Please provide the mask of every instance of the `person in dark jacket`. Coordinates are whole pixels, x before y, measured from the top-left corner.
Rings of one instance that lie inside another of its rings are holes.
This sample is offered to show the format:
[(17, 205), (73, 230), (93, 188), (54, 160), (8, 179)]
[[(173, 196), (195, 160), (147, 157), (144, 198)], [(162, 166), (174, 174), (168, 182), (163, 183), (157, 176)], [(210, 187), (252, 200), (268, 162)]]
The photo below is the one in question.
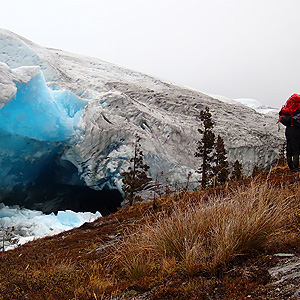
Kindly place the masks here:
[(277, 123), (281, 122), (286, 128), (285, 134), (287, 143), (286, 151), (287, 161), (290, 171), (293, 172), (299, 171), (299, 166), (300, 144), (300, 95), (295, 93), (289, 97), (286, 102), (282, 107), (279, 113), (279, 119)]
[(286, 129), (285, 133), (287, 144), (286, 151), (287, 161), (289, 168), (291, 172), (295, 172), (300, 171), (299, 166), (300, 144), (300, 111), (297, 111), (293, 116), (293, 120), (292, 125), (287, 126)]

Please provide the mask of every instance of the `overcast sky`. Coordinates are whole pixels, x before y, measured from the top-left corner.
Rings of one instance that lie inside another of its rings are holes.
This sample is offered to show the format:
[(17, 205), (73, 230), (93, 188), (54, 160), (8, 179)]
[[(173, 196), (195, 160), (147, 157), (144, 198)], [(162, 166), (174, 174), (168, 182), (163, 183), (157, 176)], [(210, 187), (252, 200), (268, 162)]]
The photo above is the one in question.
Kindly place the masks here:
[(211, 94), (223, 95), (232, 98), (252, 98), (269, 105), (280, 107), (292, 93), (300, 93), (300, 0), (147, 0), (53, 0), (49, 1), (33, 0), (6, 0), (1, 2), (1, 10), (0, 27), (13, 31), (41, 45), (99, 58), (116, 64), (178, 83)]

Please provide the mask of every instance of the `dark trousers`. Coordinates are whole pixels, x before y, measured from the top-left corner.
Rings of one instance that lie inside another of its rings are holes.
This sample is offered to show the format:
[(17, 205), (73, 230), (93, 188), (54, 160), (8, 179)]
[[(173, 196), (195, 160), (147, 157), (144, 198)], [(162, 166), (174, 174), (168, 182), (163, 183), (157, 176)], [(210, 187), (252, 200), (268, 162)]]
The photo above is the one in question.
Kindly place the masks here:
[(299, 169), (299, 165), (300, 145), (300, 127), (298, 126), (287, 126), (286, 129), (285, 133), (287, 142), (286, 153), (288, 165), (291, 171), (292, 170)]

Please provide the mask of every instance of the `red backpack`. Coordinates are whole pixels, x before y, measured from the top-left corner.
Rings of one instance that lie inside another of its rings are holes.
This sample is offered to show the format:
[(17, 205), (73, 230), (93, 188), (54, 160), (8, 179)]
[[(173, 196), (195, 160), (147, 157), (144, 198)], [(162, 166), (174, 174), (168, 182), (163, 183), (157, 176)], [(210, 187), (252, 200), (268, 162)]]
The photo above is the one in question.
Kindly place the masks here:
[[(286, 102), (281, 109), (279, 113), (279, 119), (277, 123), (280, 122), (284, 125), (287, 126), (293, 126), (295, 120), (294, 116), (298, 115), (300, 112), (300, 95), (296, 94), (293, 94)], [(298, 123), (297, 118), (296, 121)], [(299, 112), (296, 111), (299, 110)]]

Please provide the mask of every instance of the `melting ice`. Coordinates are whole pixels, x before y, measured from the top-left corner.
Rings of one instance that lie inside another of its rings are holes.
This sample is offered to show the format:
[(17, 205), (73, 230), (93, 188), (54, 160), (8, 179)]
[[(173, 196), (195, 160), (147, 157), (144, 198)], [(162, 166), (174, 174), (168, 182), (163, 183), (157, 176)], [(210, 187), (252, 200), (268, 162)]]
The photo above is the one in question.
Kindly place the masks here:
[(56, 214), (52, 213), (48, 215), (41, 213), (43, 212), (26, 209), (22, 209), (18, 206), (9, 207), (4, 205), (3, 203), (0, 203), (0, 231), (6, 228), (14, 227), (14, 233), (19, 239), (19, 243), (22, 244), (34, 239), (56, 234), (66, 230), (81, 226), (84, 222), (91, 222), (102, 216), (99, 212), (94, 213), (86, 212), (82, 212), (76, 213), (70, 210), (64, 211), (60, 211)]

